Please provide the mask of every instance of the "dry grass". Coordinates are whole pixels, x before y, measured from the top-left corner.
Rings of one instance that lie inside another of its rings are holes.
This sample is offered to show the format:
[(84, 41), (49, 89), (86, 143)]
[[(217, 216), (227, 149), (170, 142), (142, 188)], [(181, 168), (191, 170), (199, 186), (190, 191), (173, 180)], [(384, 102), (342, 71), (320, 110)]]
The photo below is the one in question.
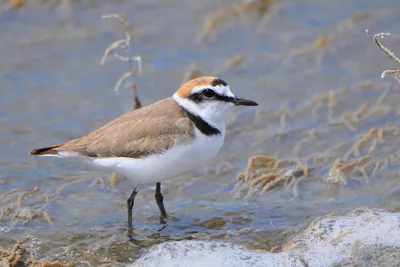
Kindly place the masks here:
[(81, 260), (75, 260), (70, 262), (64, 263), (58, 260), (54, 261), (40, 261), (39, 259), (35, 259), (19, 242), (9, 249), (1, 248), (0, 246), (0, 262), (1, 266), (14, 267), (28, 266), (31, 267), (63, 267), (86, 266), (90, 267), (95, 266), (89, 262), (84, 260), (80, 261)]
[(250, 158), (246, 169), (244, 173), (240, 178), (238, 183), (236, 186), (235, 191), (239, 191), (248, 186), (252, 189), (248, 191), (248, 197), (254, 195), (262, 194), (280, 185), (284, 185), (286, 190), (292, 190), (294, 195), (298, 195), (298, 183), (305, 177), (307, 177), (311, 174), (308, 165), (303, 165), (299, 160), (279, 160), (275, 158), (259, 155), (261, 156), (254, 156)]
[(136, 76), (141, 75), (142, 71), (142, 65), (141, 56), (133, 56), (130, 50), (130, 46), (132, 38), (131, 32), (132, 26), (122, 15), (118, 14), (109, 14), (101, 16), (104, 19), (116, 19), (119, 23), (122, 29), (124, 37), (112, 43), (106, 48), (100, 63), (101, 67), (105, 64), (108, 57), (112, 56), (118, 61), (125, 62), (128, 66), (128, 70), (120, 76), (115, 85), (114, 90), (116, 92), (118, 92), (122, 86), (127, 87), (131, 87), (133, 92), (134, 109), (139, 109), (142, 105), (139, 98), (138, 94), (138, 90), (136, 82)]
[[(300, 194), (300, 183), (308, 176), (307, 183), (320, 178), (328, 184), (338, 184), (344, 186), (348, 185), (350, 181), (357, 181), (363, 183), (368, 183), (370, 177), (375, 177), (387, 170), (400, 158), (400, 150), (398, 146), (400, 142), (398, 126), (391, 124), (381, 127), (367, 127), (368, 124), (388, 121), (388, 117), (395, 116), (400, 110), (397, 106), (392, 104), (397, 102), (397, 90), (391, 86), (386, 86), (366, 81), (349, 88), (343, 88), (320, 95), (312, 96), (311, 99), (291, 110), (283, 106), (275, 113), (256, 113), (254, 120), (255, 124), (265, 121), (276, 121), (275, 142), (280, 143), (283, 137), (288, 142), (287, 136), (291, 136), (290, 143), (292, 143), (292, 156), (283, 158), (260, 156), (254, 156), (250, 158), (245, 172), (240, 176), (235, 189), (235, 193), (247, 192), (247, 197), (265, 193), (279, 186), (283, 186), (287, 190), (291, 190), (295, 196)], [(256, 148), (266, 143), (270, 144), (272, 135), (255, 135), (252, 148)], [(318, 122), (317, 127), (310, 129), (302, 126), (296, 127), (290, 126), (295, 122), (302, 119)], [(361, 99), (366, 89), (373, 95), (357, 106), (350, 99)], [(274, 127), (268, 123), (269, 130)], [(336, 140), (340, 141), (333, 146)], [(259, 133), (263, 133), (261, 128)]]
[(37, 218), (43, 218), (45, 222), (51, 224), (53, 221), (49, 214), (44, 211), (44, 203), (36, 205), (25, 205), (27, 197), (32, 197), (32, 195), (37, 195), (40, 189), (36, 187), (32, 190), (11, 190), (2, 194), (0, 197), (0, 222), (7, 221), (5, 220), (11, 219), (14, 223), (19, 222), (23, 223), (27, 223)]
[(89, 175), (82, 173), (75, 176), (61, 176), (55, 177), (62, 181), (57, 189), (56, 188), (54, 193), (42, 192), (37, 187), (31, 190), (18, 190), (14, 189), (3, 193), (0, 197), (0, 222), (8, 222), (11, 226), (10, 230), (12, 230), (17, 222), (26, 224), (34, 220), (41, 220), (45, 223), (52, 224), (56, 218), (52, 218), (46, 211), (48, 205), (52, 202), (60, 197), (60, 196), (67, 188), (80, 183), (88, 183), (92, 182), (93, 185), (97, 183), (104, 187), (105, 183), (103, 179), (99, 178), (94, 178)]
[[(369, 34), (369, 32), (367, 28), (366, 31), (367, 36), (371, 38), (376, 44), (385, 54), (389, 56), (389, 58), (396, 62), (400, 64), (400, 59), (390, 50), (380, 42), (378, 38), (382, 38), (382, 40), (385, 36), (389, 36), (392, 34), (390, 33), (380, 33), (373, 35)], [(383, 78), (388, 74), (393, 74), (396, 80), (400, 83), (400, 69), (393, 69), (389, 70), (384, 70), (381, 75), (381, 78)]]
[(241, 21), (242, 18), (247, 17), (255, 17), (255, 16), (259, 19), (260, 25), (263, 21), (263, 18), (270, 9), (272, 4), (280, 0), (258, 0), (252, 1), (244, 0), (239, 3), (229, 4), (218, 10), (214, 13), (204, 22), (202, 32), (200, 38), (202, 41), (208, 40), (216, 36), (219, 30), (225, 27), (229, 24), (235, 23), (237, 21)]
[(14, 10), (24, 8), (34, 3), (38, 4), (42, 4), (50, 9), (52, 9), (57, 6), (60, 5), (64, 8), (69, 10), (73, 0), (39, 0), (35, 1), (21, 0), (0, 0), (0, 3), (3, 3), (8, 5), (9, 9)]
[(286, 65), (290, 63), (293, 59), (305, 57), (309, 55), (313, 55), (315, 54), (317, 55), (316, 59), (316, 63), (317, 65), (321, 65), (322, 60), (327, 50), (329, 45), (337, 39), (335, 38), (337, 38), (335, 34), (331, 34), (328, 36), (325, 34), (320, 34), (315, 40), (308, 44), (303, 45), (298, 48), (296, 48), (291, 51), (283, 56), (283, 58), (282, 65)]

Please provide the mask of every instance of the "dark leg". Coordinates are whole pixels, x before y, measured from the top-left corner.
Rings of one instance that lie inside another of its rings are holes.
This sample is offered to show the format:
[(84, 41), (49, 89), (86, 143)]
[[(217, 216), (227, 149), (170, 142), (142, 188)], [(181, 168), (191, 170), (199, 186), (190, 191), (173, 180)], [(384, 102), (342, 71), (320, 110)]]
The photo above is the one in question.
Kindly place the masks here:
[(132, 236), (132, 210), (134, 205), (134, 201), (135, 197), (137, 194), (138, 192), (137, 187), (137, 185), (134, 190), (132, 192), (130, 196), (127, 200), (127, 204), (128, 218), (128, 236)]
[(161, 184), (159, 181), (156, 185), (156, 189), (155, 198), (161, 214), (163, 218), (167, 218), (167, 212), (166, 214), (165, 208), (163, 202), (163, 195), (161, 193)]

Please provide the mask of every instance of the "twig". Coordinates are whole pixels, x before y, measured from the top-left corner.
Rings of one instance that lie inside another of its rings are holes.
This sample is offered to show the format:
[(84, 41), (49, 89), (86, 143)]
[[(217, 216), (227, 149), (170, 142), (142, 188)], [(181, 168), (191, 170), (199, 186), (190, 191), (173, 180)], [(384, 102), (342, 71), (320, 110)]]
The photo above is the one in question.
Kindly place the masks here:
[[(118, 14), (109, 14), (101, 16), (104, 19), (117, 19), (122, 27), (124, 35), (124, 38), (116, 41), (109, 45), (106, 49), (101, 60), (100, 64), (102, 67), (105, 63), (109, 55), (112, 55), (116, 60), (128, 63), (128, 71), (121, 75), (114, 87), (114, 91), (118, 92), (124, 82), (129, 78), (132, 80), (132, 88), (134, 97), (134, 109), (138, 109), (142, 107), (138, 94), (137, 86), (134, 78), (138, 75), (141, 75), (142, 71), (142, 62), (140, 56), (132, 56), (129, 48), (132, 38), (131, 33), (132, 25), (126, 21), (124, 17)], [(122, 55), (116, 52), (121, 49), (126, 55)]]
[[(382, 38), (382, 40), (385, 36), (389, 36), (392, 34), (390, 33), (380, 33), (373, 35), (372, 36), (369, 32), (367, 28), (365, 31), (368, 37), (372, 39), (383, 52), (387, 55), (394, 61), (400, 64), (400, 59), (391, 51), (381, 43), (378, 39), (378, 38)], [(381, 75), (381, 79), (383, 79), (386, 75), (387, 74), (393, 74), (396, 80), (400, 83), (400, 69), (394, 69), (392, 70), (384, 70)]]

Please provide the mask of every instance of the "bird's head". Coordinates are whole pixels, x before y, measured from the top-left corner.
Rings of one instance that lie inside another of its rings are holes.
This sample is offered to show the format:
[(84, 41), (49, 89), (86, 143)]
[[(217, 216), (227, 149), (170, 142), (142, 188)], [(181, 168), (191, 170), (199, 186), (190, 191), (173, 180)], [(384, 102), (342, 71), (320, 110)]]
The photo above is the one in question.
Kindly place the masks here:
[(205, 120), (214, 124), (218, 124), (224, 122), (228, 113), (233, 106), (257, 106), (258, 104), (254, 101), (236, 97), (231, 91), (229, 85), (222, 79), (215, 77), (201, 77), (192, 80), (182, 85), (173, 96), (173, 99), (181, 106), (193, 114), (201, 117)]

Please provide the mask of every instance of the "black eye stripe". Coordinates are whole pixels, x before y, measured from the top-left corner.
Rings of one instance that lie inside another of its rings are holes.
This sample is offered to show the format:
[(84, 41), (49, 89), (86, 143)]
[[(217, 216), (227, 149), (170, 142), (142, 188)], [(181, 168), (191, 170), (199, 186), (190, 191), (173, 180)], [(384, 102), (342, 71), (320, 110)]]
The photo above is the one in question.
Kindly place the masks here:
[(228, 102), (232, 102), (234, 101), (234, 97), (224, 96), (222, 96), (216, 93), (214, 97), (212, 98), (207, 98), (202, 95), (202, 92), (198, 92), (198, 93), (193, 94), (188, 98), (197, 104), (203, 101), (219, 101)]
[(219, 100), (220, 101), (228, 102), (232, 102), (234, 101), (234, 97), (224, 96), (218, 95), (218, 93), (215, 99)]

